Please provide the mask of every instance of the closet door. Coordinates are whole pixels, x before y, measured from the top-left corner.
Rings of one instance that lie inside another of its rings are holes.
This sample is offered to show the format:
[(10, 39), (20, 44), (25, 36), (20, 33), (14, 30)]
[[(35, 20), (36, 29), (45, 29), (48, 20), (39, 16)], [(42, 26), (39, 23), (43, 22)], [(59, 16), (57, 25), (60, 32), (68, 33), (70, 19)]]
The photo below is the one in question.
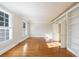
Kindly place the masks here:
[(68, 26), (68, 47), (72, 50), (77, 54), (79, 55), (79, 7), (77, 8), (76, 8), (70, 12), (69, 11), (68, 18), (68, 23), (69, 21)]

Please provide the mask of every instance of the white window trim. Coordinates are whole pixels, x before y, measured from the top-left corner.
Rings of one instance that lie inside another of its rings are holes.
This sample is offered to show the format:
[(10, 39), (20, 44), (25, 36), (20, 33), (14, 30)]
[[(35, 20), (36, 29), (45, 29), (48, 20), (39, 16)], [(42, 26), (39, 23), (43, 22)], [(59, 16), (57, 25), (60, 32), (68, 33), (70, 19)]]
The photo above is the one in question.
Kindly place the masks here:
[[(2, 8), (0, 8), (0, 12), (1, 11), (8, 14), (9, 16), (9, 27), (5, 27), (4, 25), (4, 27), (0, 27), (0, 29), (5, 29), (3, 30), (9, 29), (9, 39), (7, 40), (11, 40), (12, 38), (12, 16), (10, 12), (6, 10), (5, 10)], [(6, 37), (5, 35), (5, 39), (6, 41)], [(6, 36), (6, 31), (5, 34)]]

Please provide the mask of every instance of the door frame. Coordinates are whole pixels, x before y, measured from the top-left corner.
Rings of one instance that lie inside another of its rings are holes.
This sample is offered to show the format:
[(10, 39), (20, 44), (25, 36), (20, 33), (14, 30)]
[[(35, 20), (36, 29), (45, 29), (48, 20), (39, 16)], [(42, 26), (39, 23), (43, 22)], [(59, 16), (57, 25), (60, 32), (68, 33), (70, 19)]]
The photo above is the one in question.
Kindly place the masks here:
[[(61, 45), (61, 48), (67, 48), (67, 22), (66, 22), (66, 15), (62, 16), (60, 19), (60, 21), (58, 21), (58, 25), (59, 25), (59, 39), (61, 41), (61, 44), (63, 44), (63, 46)], [(61, 20), (61, 18), (65, 16), (65, 18)], [(64, 33), (61, 32), (63, 31)], [(65, 42), (64, 44), (63, 42)], [(63, 36), (63, 35), (65, 35)], [(62, 42), (62, 41), (64, 41)], [(64, 39), (63, 39), (64, 38)]]

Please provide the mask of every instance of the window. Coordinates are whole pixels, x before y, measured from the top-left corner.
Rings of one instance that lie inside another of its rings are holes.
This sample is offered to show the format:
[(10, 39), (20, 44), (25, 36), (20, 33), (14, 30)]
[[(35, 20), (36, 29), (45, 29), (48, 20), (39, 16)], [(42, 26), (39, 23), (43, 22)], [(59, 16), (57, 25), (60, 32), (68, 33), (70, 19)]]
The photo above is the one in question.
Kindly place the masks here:
[(24, 36), (26, 35), (25, 30), (26, 32), (26, 24), (27, 23), (23, 22), (23, 26)]
[(25, 30), (26, 25), (23, 21), (23, 27)]
[(0, 41), (3, 41), (11, 39), (10, 38), (10, 32), (9, 23), (9, 18), (10, 20), (9, 16), (10, 15), (2, 11), (0, 11)]
[(23, 34), (25, 37), (28, 33), (27, 27), (28, 25), (27, 21), (23, 20), (22, 27), (23, 25)]

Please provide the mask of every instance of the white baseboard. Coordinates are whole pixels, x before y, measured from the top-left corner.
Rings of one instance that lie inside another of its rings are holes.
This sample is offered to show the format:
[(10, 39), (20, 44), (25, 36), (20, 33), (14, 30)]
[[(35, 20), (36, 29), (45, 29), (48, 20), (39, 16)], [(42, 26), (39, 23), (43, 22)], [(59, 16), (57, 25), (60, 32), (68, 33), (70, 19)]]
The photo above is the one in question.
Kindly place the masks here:
[(76, 56), (79, 57), (79, 55), (69, 48), (66, 49), (68, 50)]
[(13, 43), (11, 44), (5, 48), (4, 47), (1, 51), (0, 49), (0, 55), (1, 55), (9, 50), (14, 47), (21, 42), (28, 38), (29, 37), (25, 37), (25, 38), (21, 40), (14, 42), (16, 41), (12, 42), (14, 41), (10, 41)]

